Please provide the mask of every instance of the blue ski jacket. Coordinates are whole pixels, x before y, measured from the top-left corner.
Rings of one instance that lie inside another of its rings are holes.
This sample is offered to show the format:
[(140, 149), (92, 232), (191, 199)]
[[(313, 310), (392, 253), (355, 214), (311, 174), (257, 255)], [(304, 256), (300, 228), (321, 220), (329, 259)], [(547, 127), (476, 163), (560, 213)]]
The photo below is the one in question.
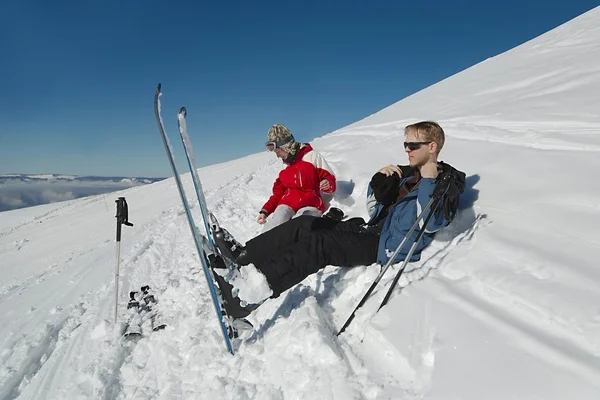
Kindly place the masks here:
[[(377, 262), (382, 265), (386, 263), (417, 219), (421, 212), (428, 204), (435, 188), (435, 178), (421, 178), (420, 183), (402, 199), (392, 206), (386, 218), (380, 234)], [(422, 250), (431, 243), (436, 232), (449, 224), (444, 215), (440, 206), (430, 221), (412, 256), (410, 261), (416, 261), (420, 260)], [(427, 210), (418, 226), (412, 233), (395, 259), (394, 264), (404, 260), (408, 253), (431, 210)], [(384, 209), (384, 205), (376, 200), (370, 184), (367, 191), (367, 208), (370, 216), (369, 223), (373, 222)], [(399, 185), (403, 184), (412, 176), (408, 176), (401, 179)]]

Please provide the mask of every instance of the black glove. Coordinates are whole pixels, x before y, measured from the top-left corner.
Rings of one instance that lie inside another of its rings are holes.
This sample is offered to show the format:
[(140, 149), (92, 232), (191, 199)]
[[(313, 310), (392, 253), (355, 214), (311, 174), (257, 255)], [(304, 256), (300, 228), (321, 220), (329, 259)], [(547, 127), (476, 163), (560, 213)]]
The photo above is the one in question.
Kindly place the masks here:
[(376, 200), (381, 203), (386, 207), (394, 203), (398, 197), (400, 177), (395, 173), (389, 176), (379, 172), (377, 172), (372, 178), (370, 184), (371, 187)]
[(460, 194), (464, 193), (466, 182), (465, 184), (466, 175), (465, 173), (456, 169), (450, 165), (440, 161), (438, 164), (442, 171), (438, 176), (436, 180), (436, 185), (432, 197), (437, 198), (443, 198), (443, 207), (446, 219), (451, 222), (458, 210)]
[(329, 218), (330, 218), (336, 221), (342, 221), (344, 218), (344, 212), (340, 209), (336, 207), (331, 207), (328, 212), (323, 216)]

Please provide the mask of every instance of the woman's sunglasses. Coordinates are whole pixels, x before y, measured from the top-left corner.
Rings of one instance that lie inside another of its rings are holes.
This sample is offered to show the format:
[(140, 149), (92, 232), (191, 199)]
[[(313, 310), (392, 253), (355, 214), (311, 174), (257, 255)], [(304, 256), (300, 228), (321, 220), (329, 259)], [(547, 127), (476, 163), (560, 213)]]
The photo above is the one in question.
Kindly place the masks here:
[(407, 148), (412, 151), (418, 149), (423, 145), (432, 143), (431, 141), (427, 141), (425, 142), (404, 142), (404, 148)]

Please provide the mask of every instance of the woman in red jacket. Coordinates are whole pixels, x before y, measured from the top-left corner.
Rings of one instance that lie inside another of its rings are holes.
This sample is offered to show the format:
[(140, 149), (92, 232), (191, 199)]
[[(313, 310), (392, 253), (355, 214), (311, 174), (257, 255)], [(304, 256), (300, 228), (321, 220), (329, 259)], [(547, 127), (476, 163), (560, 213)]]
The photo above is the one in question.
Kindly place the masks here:
[(325, 209), (325, 205), (320, 192), (333, 193), (336, 188), (336, 179), (332, 170), (320, 153), (313, 149), (309, 143), (297, 143), (288, 127), (277, 123), (269, 129), (267, 136), (266, 150), (272, 151), (288, 166), (281, 171), (273, 186), (273, 193), (260, 211), (257, 220), (258, 224), (265, 224), (264, 231), (267, 231), (299, 215), (308, 215), (321, 216)]

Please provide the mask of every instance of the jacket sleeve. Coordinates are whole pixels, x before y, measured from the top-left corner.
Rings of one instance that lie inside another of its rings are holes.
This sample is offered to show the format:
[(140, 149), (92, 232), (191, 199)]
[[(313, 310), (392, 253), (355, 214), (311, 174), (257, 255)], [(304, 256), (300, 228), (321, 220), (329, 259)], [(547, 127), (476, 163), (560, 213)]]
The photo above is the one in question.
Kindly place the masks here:
[[(417, 204), (417, 217), (421, 214), (422, 210), (426, 207), (430, 200), (435, 188), (435, 178), (422, 178), (422, 179), (418, 187)], [(429, 233), (433, 233), (441, 229), (449, 224), (444, 215), (443, 207), (438, 207), (434, 215), (427, 225), (425, 232)], [(419, 228), (423, 227), (424, 222), (428, 217), (431, 212), (429, 208), (419, 223)]]
[(261, 211), (263, 210), (267, 212), (267, 215), (270, 215), (275, 209), (278, 205), (285, 192), (286, 188), (278, 177), (274, 183), (273, 187), (272, 194), (268, 200), (263, 206)]
[(327, 190), (322, 191), (326, 193), (331, 193), (335, 192), (336, 188), (336, 179), (335, 175), (333, 171), (326, 161), (324, 157), (316, 150), (312, 149), (308, 155), (309, 161), (315, 166), (317, 173), (318, 178), (320, 183), (324, 179), (328, 181), (330, 186)]

